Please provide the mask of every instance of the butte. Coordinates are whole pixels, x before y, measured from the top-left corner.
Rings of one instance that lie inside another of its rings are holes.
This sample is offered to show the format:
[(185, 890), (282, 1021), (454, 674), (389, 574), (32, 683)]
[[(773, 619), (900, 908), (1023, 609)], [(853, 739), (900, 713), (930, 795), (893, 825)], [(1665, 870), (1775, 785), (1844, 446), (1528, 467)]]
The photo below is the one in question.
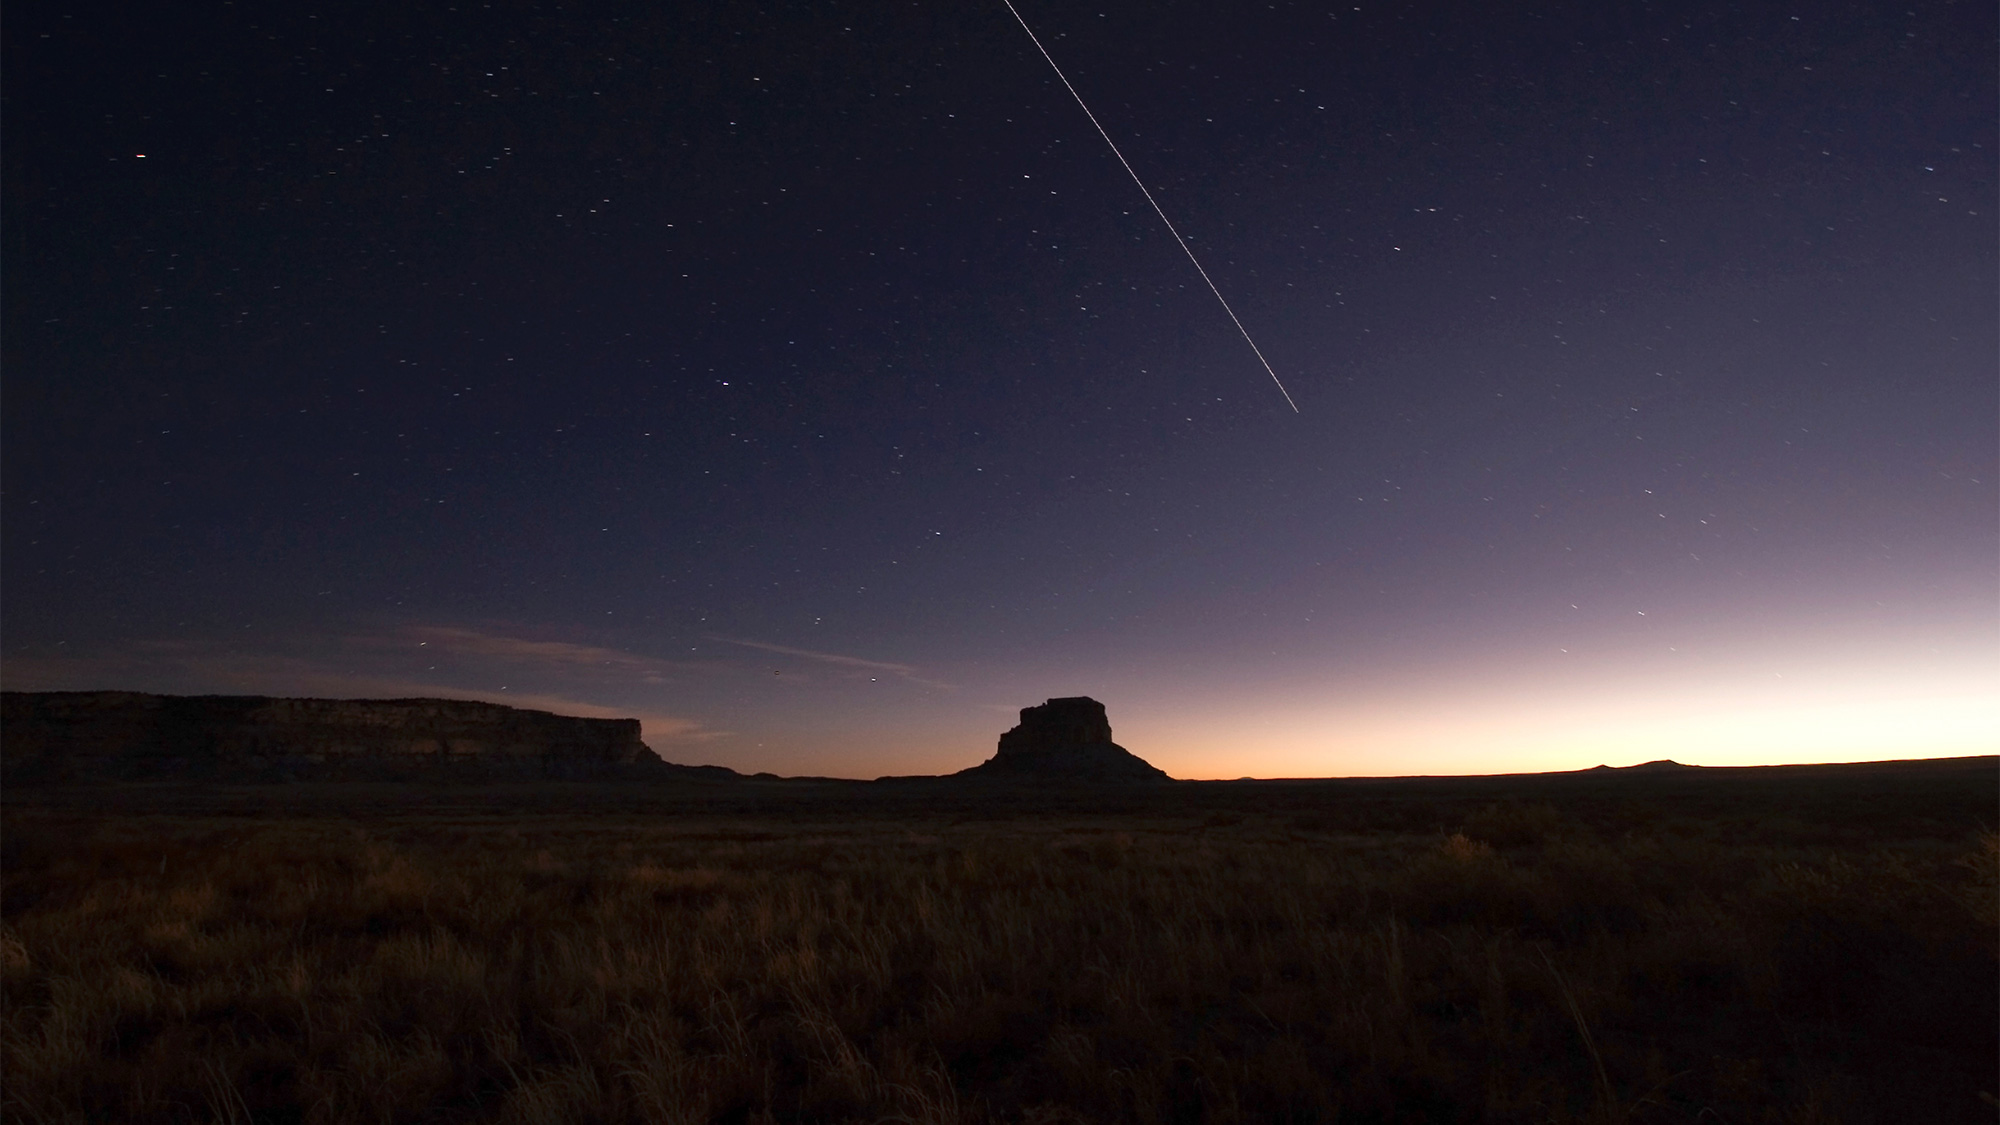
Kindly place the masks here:
[(1151, 782), (1171, 780), (1166, 773), (1114, 743), (1104, 704), (1089, 697), (1062, 697), (1020, 710), (1020, 724), (1001, 735), (995, 756), (983, 763), (951, 776), (983, 780), (1028, 781), (1045, 779), (1090, 782)]

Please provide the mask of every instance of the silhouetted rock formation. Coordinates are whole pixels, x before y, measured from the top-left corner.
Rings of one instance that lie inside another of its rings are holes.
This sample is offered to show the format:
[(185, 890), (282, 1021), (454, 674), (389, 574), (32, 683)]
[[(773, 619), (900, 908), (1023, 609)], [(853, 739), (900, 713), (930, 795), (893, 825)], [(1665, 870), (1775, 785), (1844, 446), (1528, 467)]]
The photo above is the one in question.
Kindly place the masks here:
[(1064, 697), (1022, 709), (1020, 724), (1001, 735), (995, 757), (953, 776), (989, 779), (1029, 779), (1044, 778), (1089, 781), (1169, 781), (1168, 775), (1113, 742), (1104, 704), (1088, 697)]
[(571, 717), (481, 702), (443, 699), (339, 700), (230, 696), (185, 697), (109, 691), (105, 692), (0, 693), (0, 777), (9, 782), (169, 779), (231, 781), (377, 779), (381, 780), (737, 776), (721, 768), (668, 766), (641, 741), (639, 720)]

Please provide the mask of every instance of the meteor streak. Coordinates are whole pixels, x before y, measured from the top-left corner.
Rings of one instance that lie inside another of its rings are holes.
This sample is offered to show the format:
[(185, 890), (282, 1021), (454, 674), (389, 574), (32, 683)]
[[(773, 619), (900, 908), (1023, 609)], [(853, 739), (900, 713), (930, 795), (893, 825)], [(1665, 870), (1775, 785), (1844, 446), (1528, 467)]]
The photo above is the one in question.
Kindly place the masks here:
[(1063, 72), (1010, 0), (1002, 0), (1065, 86), (1123, 166), (1201, 276), (1295, 413), (1300, 413), (1297, 406), (1276, 373), (1206, 271), (1135, 171)]

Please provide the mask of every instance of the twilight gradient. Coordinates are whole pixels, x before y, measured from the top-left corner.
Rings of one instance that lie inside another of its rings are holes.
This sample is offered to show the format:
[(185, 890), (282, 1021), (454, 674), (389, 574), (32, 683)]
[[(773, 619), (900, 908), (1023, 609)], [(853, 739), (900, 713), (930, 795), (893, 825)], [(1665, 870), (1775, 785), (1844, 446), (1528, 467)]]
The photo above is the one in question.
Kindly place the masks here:
[(1735, 764), (1928, 757), (2000, 750), (2000, 390), (1992, 5), (1557, 7), (1023, 6), (1023, 11), (1192, 245), (1300, 405), (1295, 415), (1004, 6), (667, 5), (643, 14), (363, 6), (334, 21), (297, 4), (98, 15), (34, 2), (8, 8), (4, 254), (0, 679), (8, 687), (478, 698), (645, 721), (648, 741), (669, 760), (846, 778), (955, 770), (985, 759), (1020, 707), (1075, 693), (1104, 700), (1120, 743), (1181, 778), (1512, 772), (1648, 761)]

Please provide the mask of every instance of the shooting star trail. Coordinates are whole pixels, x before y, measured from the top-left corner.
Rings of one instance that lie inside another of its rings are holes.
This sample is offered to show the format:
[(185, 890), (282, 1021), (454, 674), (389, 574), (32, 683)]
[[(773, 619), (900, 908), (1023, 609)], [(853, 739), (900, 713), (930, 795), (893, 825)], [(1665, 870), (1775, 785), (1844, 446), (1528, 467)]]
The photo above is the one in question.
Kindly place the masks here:
[(1002, 0), (1006, 6), (1065, 86), (1123, 166), (1201, 276), (1295, 413), (1299, 413), (1299, 409), (1272, 367), (1197, 258), (1102, 125), (1010, 0)]

